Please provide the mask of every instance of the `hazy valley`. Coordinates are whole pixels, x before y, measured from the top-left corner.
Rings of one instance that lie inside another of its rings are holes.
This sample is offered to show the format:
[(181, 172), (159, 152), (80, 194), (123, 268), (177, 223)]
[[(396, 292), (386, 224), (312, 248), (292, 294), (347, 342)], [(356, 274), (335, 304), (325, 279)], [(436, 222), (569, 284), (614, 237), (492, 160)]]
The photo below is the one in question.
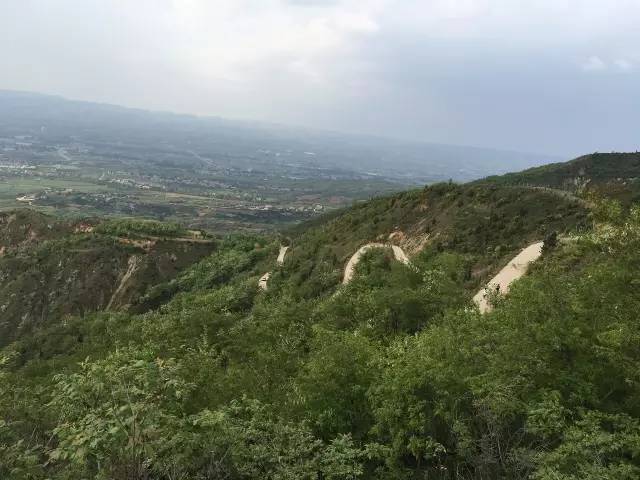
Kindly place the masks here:
[(402, 190), (408, 186), (451, 179), (459, 181), (541, 164), (554, 159), (548, 156), (439, 145), (413, 143), (250, 123), (142, 111), (26, 93), (0, 92), (0, 207), (4, 209), (26, 206), (69, 216), (108, 215), (142, 217), (179, 222), (193, 228), (204, 228), (216, 231), (264, 231), (308, 219), (322, 213), (382, 194)]

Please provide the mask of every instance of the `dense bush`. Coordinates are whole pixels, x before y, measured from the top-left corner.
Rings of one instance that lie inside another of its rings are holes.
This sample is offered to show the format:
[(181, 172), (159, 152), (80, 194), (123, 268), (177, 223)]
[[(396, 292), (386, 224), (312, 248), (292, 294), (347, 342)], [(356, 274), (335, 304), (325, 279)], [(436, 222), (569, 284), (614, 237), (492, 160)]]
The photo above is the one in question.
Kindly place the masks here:
[[(471, 272), (480, 259), (501, 258), (496, 249), (508, 251), (520, 234), (526, 241), (539, 224), (524, 218), (519, 226), (495, 210), (495, 222), (504, 219), (504, 232), (522, 232), (474, 247), (468, 238), (450, 236), (446, 243), (434, 242), (406, 266), (394, 261), (384, 249), (365, 254), (350, 285), (338, 287), (341, 263), (319, 240), (340, 231), (335, 224), (326, 231), (315, 229), (293, 239), (295, 253), (281, 268), (274, 263), (278, 245), (256, 237), (236, 237), (220, 243), (218, 250), (171, 281), (161, 307), (144, 314), (102, 313), (48, 325), (4, 349), (0, 369), (0, 473), (2, 478), (227, 479), (424, 479), (631, 479), (640, 476), (640, 257), (640, 208), (626, 211), (609, 202), (594, 210), (595, 225), (589, 231), (560, 240), (490, 313), (482, 316), (469, 300), (475, 288)], [(467, 208), (471, 198), (498, 195), (445, 184), (434, 188), (450, 208)], [(425, 193), (417, 192), (382, 201), (385, 209), (395, 202), (410, 204)], [(267, 291), (259, 291), (256, 280), (267, 270), (273, 273)], [(333, 222), (357, 225), (357, 211)], [(480, 224), (479, 238), (495, 235)], [(299, 246), (302, 237), (312, 240), (306, 247)], [(457, 212), (463, 218), (471, 218), (471, 212)]]
[(186, 235), (186, 229), (177, 224), (152, 220), (126, 219), (113, 219), (101, 223), (95, 228), (95, 232), (110, 235), (122, 237), (152, 236), (163, 237), (177, 237)]

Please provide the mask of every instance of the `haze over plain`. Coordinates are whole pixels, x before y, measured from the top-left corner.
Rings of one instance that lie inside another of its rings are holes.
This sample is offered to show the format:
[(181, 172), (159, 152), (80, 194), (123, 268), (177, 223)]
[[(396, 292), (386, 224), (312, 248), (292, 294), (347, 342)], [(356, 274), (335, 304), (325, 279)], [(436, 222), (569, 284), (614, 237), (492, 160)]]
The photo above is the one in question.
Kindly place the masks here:
[(109, 2), (70, 0), (55, 1), (4, 1), (0, 6), (0, 56), (3, 62), (0, 89), (27, 90), (137, 107), (263, 121), (416, 140), (547, 153), (569, 157), (590, 151), (637, 150), (635, 113), (639, 106), (640, 31), (637, 27), (640, 5), (637, 1), (547, 0), (523, 3), (504, 0), (366, 0), (217, 0)]

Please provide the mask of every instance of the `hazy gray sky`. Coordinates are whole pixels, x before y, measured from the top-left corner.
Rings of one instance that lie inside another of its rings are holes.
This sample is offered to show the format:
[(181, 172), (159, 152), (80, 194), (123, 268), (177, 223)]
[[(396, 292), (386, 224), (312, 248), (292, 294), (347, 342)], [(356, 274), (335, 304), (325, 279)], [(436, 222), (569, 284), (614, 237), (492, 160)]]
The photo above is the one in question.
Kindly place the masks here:
[(437, 142), (497, 147), (568, 155), (596, 151), (640, 149), (640, 0), (0, 0), (0, 88), (28, 90), (138, 107), (268, 121)]

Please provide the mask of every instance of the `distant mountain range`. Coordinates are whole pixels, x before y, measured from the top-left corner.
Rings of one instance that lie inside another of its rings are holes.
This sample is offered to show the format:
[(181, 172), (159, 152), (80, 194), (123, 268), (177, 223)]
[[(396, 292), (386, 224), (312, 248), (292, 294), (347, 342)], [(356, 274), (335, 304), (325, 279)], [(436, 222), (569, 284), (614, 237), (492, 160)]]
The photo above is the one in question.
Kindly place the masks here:
[[(65, 143), (72, 139), (89, 143), (99, 142), (125, 144), (151, 150), (172, 147), (177, 150), (197, 152), (204, 157), (228, 162), (230, 166), (250, 168), (257, 163), (287, 163), (348, 171), (368, 175), (379, 176), (408, 184), (416, 184), (451, 179), (458, 181), (466, 181), (494, 174), (499, 174), (563, 160), (549, 155), (507, 151), (492, 149), (405, 141), (374, 137), (353, 135), (268, 124), (227, 120), (215, 117), (201, 117), (127, 108), (111, 105), (68, 100), (61, 97), (22, 92), (0, 91), (0, 136), (33, 135), (46, 141)], [(182, 161), (189, 163), (197, 162), (197, 155), (186, 155)]]

